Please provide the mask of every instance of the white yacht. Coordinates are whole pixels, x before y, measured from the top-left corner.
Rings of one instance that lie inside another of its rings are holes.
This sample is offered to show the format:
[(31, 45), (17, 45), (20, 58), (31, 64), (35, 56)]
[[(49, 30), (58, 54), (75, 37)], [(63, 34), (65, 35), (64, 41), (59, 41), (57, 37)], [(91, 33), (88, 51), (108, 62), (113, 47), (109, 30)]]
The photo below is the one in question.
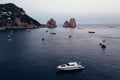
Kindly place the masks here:
[(74, 70), (83, 69), (84, 68), (81, 64), (81, 62), (68, 62), (70, 63), (60, 65), (56, 68), (59, 70)]

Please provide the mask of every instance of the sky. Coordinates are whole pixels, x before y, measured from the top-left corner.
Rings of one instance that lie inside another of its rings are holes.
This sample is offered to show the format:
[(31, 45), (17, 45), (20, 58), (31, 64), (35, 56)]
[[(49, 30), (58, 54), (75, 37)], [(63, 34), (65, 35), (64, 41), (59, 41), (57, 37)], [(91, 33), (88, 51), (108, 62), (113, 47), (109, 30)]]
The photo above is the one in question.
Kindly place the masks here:
[(13, 3), (22, 8), (27, 12), (25, 13), (29, 15), (33, 18), (37, 20), (41, 23), (45, 23), (49, 20), (47, 19), (54, 18), (57, 22), (59, 24), (63, 24), (64, 22), (65, 21), (70, 19), (71, 18), (75, 18), (78, 24), (120, 24), (120, 0), (0, 0), (0, 4), (9, 3)]

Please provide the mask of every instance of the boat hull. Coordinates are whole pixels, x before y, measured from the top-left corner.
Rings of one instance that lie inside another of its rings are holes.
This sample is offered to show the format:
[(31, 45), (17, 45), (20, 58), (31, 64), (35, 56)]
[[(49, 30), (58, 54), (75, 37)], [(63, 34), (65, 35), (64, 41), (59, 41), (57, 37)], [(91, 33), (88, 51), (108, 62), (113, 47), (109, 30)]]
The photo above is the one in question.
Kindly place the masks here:
[(77, 70), (84, 69), (84, 67), (70, 67), (66, 68), (58, 68), (56, 69), (66, 71), (71, 70)]

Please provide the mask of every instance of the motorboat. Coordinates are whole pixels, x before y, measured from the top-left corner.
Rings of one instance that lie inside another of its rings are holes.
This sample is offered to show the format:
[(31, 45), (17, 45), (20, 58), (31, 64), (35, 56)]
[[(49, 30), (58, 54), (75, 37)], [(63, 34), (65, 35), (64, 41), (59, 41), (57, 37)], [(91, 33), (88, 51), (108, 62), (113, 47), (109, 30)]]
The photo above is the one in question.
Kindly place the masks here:
[(100, 43), (98, 44), (102, 47), (100, 48), (104, 48), (103, 49), (107, 47), (105, 43)]
[(69, 35), (69, 39), (70, 38), (73, 36)]
[(95, 32), (93, 31), (88, 31), (88, 33), (94, 33), (95, 35)]
[(57, 33), (54, 32), (49, 33), (55, 35)]
[(101, 46), (103, 49), (107, 47), (105, 46), (107, 45), (103, 44)]
[(66, 71), (69, 70), (77, 70), (84, 69), (84, 68), (81, 64), (81, 62), (68, 62), (70, 63), (60, 65), (58, 66), (57, 67), (58, 70)]
[(12, 39), (8, 39), (8, 41), (12, 41)]
[(30, 32), (30, 29), (27, 29), (28, 32)]
[(8, 37), (11, 37), (11, 35), (8, 35)]
[(43, 41), (46, 39), (43, 37), (42, 40)]
[(105, 41), (106, 43), (106, 40), (102, 40), (102, 41), (103, 42), (98, 44), (102, 47), (101, 48), (105, 49), (107, 47)]
[(12, 31), (10, 34), (11, 35), (13, 35)]

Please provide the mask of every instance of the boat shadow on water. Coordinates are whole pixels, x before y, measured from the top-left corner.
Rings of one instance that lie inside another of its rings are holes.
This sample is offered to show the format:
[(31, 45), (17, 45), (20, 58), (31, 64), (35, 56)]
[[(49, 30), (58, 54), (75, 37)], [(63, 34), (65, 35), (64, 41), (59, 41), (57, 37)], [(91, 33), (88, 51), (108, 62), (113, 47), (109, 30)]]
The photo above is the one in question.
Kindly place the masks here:
[(73, 74), (80, 73), (84, 70), (82, 69), (78, 70), (65, 70), (67, 71), (61, 70), (59, 70), (55, 73), (58, 74)]

